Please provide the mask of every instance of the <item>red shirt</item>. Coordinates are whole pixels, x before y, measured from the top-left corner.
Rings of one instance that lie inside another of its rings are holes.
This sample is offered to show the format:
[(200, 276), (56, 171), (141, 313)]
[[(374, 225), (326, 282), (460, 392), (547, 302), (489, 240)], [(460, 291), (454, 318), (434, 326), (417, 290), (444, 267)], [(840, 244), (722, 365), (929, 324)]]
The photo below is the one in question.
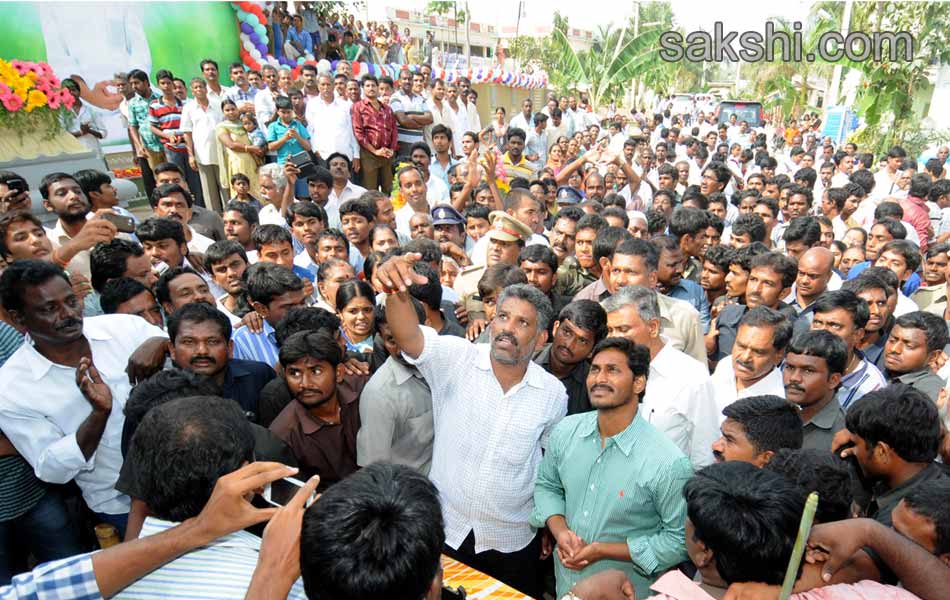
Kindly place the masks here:
[(924, 199), (911, 196), (908, 196), (898, 202), (904, 211), (903, 220), (911, 224), (916, 231), (920, 240), (920, 250), (923, 254), (927, 249), (931, 225), (929, 209)]
[(389, 148), (395, 152), (397, 148), (397, 125), (393, 111), (389, 106), (378, 102), (379, 109), (375, 108), (369, 100), (362, 99), (353, 105), (351, 112), (353, 129), (356, 139), (360, 146), (368, 149), (370, 146), (377, 149), (384, 148)]

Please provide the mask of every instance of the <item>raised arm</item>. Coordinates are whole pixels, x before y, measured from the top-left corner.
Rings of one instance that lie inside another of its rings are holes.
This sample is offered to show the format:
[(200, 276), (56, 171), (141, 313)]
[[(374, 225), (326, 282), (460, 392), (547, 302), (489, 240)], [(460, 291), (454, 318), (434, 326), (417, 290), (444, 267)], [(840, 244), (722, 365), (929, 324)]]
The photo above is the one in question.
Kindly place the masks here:
[(424, 284), (428, 280), (412, 270), (413, 265), (421, 259), (422, 255), (418, 253), (411, 253), (405, 255), (391, 258), (378, 267), (373, 277), (374, 285), (388, 294), (386, 301), (387, 320), (397, 345), (404, 353), (412, 358), (417, 358), (421, 355), (424, 345), (423, 335), (419, 327), (419, 322), (408, 291), (409, 286), (415, 283)]

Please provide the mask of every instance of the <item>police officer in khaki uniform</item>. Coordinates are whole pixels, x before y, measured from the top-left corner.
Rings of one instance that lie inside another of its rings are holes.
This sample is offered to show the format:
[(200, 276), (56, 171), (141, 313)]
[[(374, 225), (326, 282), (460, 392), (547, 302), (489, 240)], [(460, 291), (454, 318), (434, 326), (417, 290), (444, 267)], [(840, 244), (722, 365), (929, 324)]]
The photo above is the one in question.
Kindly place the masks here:
[(462, 270), (456, 279), (453, 287), (460, 297), (463, 307), (468, 311), (469, 319), (484, 318), (481, 300), (478, 294), (477, 285), (487, 267), (499, 263), (517, 265), (518, 255), (532, 235), (531, 229), (519, 220), (503, 211), (496, 210), (489, 214), (490, 229), (486, 235), (489, 239), (486, 264), (472, 266)]

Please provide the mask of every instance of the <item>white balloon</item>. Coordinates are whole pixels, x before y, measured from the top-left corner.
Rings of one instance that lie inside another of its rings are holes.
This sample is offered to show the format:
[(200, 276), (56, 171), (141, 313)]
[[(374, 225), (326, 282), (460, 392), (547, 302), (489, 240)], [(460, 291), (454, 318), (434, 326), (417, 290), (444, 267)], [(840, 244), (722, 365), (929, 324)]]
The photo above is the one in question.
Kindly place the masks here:
[(251, 50), (255, 49), (255, 47), (251, 41), (249, 39), (245, 39), (242, 45), (247, 52), (251, 52)]
[(331, 67), (331, 63), (326, 59), (321, 59), (317, 65), (317, 69), (320, 74), (330, 73)]
[(257, 61), (261, 60), (262, 56), (259, 50), (256, 47), (249, 51), (249, 52), (252, 57)]

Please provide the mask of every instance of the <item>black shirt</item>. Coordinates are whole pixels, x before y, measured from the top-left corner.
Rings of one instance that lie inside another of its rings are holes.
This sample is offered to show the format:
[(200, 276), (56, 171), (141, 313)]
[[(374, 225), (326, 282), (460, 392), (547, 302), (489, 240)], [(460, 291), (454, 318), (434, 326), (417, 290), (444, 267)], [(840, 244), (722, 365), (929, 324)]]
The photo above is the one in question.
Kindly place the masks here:
[(259, 400), (261, 392), (265, 385), (276, 377), (275, 369), (264, 363), (239, 359), (230, 359), (225, 374), (225, 380), (222, 386), (222, 396), (238, 402), (251, 422), (259, 423)]
[[(559, 379), (565, 387), (568, 398), (568, 415), (576, 414), (593, 410), (589, 398), (586, 381), (590, 366), (589, 361), (585, 360), (576, 365), (569, 375), (563, 379)], [(534, 356), (534, 362), (550, 373), (550, 355), (552, 346), (549, 342)]]
[(948, 476), (946, 467), (932, 462), (917, 474), (902, 484), (893, 489), (888, 489), (880, 483), (876, 486), (867, 512), (868, 516), (889, 527), (892, 527), (891, 513), (900, 501), (913, 490), (922, 484), (930, 481)]

